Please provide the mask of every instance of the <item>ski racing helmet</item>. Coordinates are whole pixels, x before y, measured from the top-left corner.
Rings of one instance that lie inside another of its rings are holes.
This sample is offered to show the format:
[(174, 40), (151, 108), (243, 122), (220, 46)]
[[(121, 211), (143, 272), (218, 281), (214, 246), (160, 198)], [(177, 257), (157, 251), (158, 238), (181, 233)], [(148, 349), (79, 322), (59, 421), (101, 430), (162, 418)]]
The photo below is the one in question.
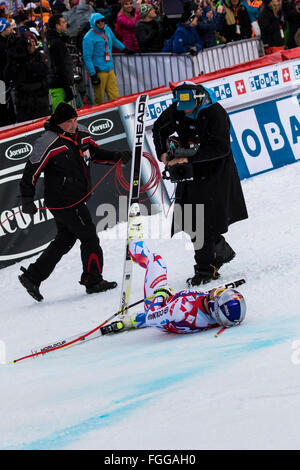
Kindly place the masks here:
[(174, 98), (177, 103), (177, 110), (182, 111), (190, 111), (194, 109), (197, 104), (201, 104), (204, 97), (206, 96), (203, 88), (201, 85), (197, 85), (191, 81), (183, 81), (178, 84), (173, 90), (173, 94)]
[(242, 294), (236, 290), (232, 289), (217, 289), (213, 300), (209, 300), (208, 304), (211, 315), (214, 320), (219, 324), (224, 327), (230, 327), (239, 325), (244, 319), (246, 314), (246, 303), (244, 298)]

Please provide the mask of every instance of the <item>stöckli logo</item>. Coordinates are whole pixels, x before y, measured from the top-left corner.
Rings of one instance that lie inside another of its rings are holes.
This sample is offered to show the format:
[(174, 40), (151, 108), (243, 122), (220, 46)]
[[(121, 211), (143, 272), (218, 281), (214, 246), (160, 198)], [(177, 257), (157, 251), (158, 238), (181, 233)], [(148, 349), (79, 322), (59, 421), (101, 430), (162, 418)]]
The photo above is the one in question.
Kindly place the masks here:
[(111, 120), (106, 118), (101, 118), (103, 119), (98, 119), (90, 124), (88, 128), (89, 132), (94, 135), (102, 135), (106, 134), (112, 130), (114, 125), (112, 121)]
[(12, 145), (6, 149), (5, 153), (5, 157), (11, 160), (21, 160), (27, 158), (31, 153), (33, 148), (31, 144), (24, 142), (20, 142)]

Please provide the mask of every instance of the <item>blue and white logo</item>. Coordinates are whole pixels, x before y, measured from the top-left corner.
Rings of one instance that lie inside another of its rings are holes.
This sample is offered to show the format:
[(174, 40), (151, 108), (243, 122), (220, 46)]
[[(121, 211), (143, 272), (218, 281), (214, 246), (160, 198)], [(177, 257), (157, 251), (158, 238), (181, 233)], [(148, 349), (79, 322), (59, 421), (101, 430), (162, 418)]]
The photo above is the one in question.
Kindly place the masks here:
[(257, 75), (254, 76), (249, 78), (249, 80), (250, 88), (252, 92), (267, 88), (278, 85), (279, 83), (278, 71), (273, 71), (271, 72), (265, 73)]
[(294, 66), (294, 71), (295, 77), (296, 79), (300, 79), (300, 64)]
[(230, 98), (232, 97), (232, 93), (231, 88), (229, 83), (226, 83), (226, 84), (214, 87), (212, 87), (212, 89), (214, 92), (218, 101)]

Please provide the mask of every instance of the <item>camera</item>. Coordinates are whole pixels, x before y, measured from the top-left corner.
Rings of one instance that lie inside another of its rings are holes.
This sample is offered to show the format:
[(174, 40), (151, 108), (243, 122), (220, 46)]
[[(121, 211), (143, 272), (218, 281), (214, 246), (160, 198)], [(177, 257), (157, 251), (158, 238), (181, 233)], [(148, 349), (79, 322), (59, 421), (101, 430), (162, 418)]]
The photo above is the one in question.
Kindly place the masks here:
[[(175, 183), (189, 181), (193, 181), (194, 174), (193, 169), (193, 165), (189, 162), (190, 163), (177, 164), (170, 166), (167, 164), (165, 169), (162, 173), (162, 178), (167, 180), (171, 180), (172, 183)], [(195, 144), (190, 148), (187, 149), (179, 146), (179, 142), (174, 139), (170, 139), (167, 152), (167, 161), (171, 161), (175, 158), (183, 158), (185, 157), (190, 158), (195, 156), (199, 149), (199, 145)]]

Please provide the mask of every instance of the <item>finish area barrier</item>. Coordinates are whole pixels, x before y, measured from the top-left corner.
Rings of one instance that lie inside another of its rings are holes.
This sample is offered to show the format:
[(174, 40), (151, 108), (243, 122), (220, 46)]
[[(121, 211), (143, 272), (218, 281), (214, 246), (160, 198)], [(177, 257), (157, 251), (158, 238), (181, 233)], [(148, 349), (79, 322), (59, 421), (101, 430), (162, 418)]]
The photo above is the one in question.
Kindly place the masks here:
[(162, 85), (168, 86), (169, 82), (174, 82), (209, 73), (259, 58), (262, 54), (262, 47), (260, 41), (256, 38), (244, 40), (230, 43), (202, 50), (195, 57), (185, 53), (179, 55), (167, 53), (135, 54), (130, 56), (123, 54), (113, 54), (115, 71), (117, 79), (120, 95), (123, 96), (144, 91), (145, 90), (156, 88)]
[[(195, 83), (200, 83), (213, 90), (219, 102), (229, 113), (231, 124), (231, 142), (233, 153), (241, 179), (246, 178), (290, 164), (300, 160), (300, 48), (257, 59), (253, 61), (194, 78)], [(20, 212), (19, 183), (27, 160), (30, 156), (35, 140), (43, 131), (44, 118), (36, 121), (10, 127), (0, 131), (0, 222), (0, 268), (41, 252), (53, 238), (56, 231), (52, 215), (48, 210), (41, 210), (32, 217)], [(106, 104), (92, 107), (88, 110), (79, 111), (79, 122), (87, 127), (95, 140), (101, 147), (113, 150), (131, 150), (133, 141), (135, 102), (138, 95), (131, 95)], [(105, 218), (105, 204), (111, 204), (117, 209), (115, 223), (126, 219), (127, 214), (126, 197), (121, 204), (114, 182), (114, 175), (112, 172), (97, 189), (88, 204), (97, 227)], [(152, 134), (153, 123), (172, 101), (171, 87), (161, 87), (148, 91), (149, 99), (144, 150), (155, 156)], [(169, 181), (162, 191), (157, 191), (151, 199), (152, 204), (160, 205), (162, 195), (166, 204), (174, 188)], [(92, 187), (107, 173), (108, 167), (101, 165), (92, 165)], [(43, 194), (43, 178), (41, 177), (37, 186), (35, 202), (38, 207), (44, 207)], [(147, 160), (143, 158), (142, 173), (142, 183), (148, 182), (151, 169)], [(129, 181), (130, 165), (124, 168), (125, 178)]]

